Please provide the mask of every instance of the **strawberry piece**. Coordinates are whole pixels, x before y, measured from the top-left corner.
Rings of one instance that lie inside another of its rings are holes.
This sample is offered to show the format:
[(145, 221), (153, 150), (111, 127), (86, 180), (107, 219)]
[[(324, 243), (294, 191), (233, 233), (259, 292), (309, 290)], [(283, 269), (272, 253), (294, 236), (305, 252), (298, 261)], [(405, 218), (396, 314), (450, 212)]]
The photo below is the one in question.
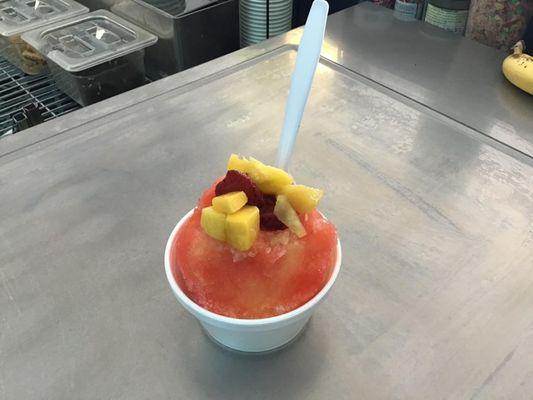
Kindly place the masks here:
[(235, 170), (229, 170), (224, 178), (216, 186), (215, 192), (217, 196), (236, 191), (244, 191), (247, 196), (248, 200), (247, 204), (260, 207), (263, 206), (264, 202), (263, 194), (261, 192), (251, 179), (247, 175)]
[(264, 195), (264, 205), (260, 209), (260, 229), (269, 231), (282, 230), (287, 228), (276, 216), (273, 212), (275, 207), (276, 197), (271, 195)]

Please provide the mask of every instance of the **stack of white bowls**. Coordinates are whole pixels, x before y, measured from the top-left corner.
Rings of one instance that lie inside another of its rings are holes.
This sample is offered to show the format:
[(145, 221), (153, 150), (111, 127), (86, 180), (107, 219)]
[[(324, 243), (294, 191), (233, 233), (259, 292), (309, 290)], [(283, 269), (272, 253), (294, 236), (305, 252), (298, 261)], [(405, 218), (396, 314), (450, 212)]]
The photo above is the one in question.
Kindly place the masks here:
[[(240, 0), (239, 6), (240, 12), (240, 38), (242, 47), (257, 43), (267, 38), (266, 20), (267, 20), (267, 0)], [(291, 29), (292, 15), (292, 9), (293, 7), (292, 0), (269, 0), (269, 38), (289, 31)]]

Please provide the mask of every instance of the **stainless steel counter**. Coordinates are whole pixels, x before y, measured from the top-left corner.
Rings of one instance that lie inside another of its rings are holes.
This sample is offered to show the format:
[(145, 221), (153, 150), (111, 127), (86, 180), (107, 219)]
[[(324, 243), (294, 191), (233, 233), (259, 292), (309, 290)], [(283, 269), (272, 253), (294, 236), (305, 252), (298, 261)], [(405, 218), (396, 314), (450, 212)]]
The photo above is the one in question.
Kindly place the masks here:
[[(456, 115), (467, 101), (435, 82), (425, 91), (398, 80), (372, 76), (382, 65), (365, 71), (338, 64), (340, 60), (356, 60), (359, 47), (336, 49), (337, 59), (329, 54), (351, 21), (386, 17), (387, 11), (359, 6), (330, 18), (328, 38), (301, 129), (291, 171), (298, 180), (327, 190), (321, 209), (336, 223), (343, 244), (344, 264), (336, 286), (299, 340), (285, 350), (263, 357), (241, 356), (221, 349), (206, 339), (195, 322), (176, 302), (165, 280), (162, 258), (165, 241), (176, 220), (193, 205), (201, 189), (222, 173), (229, 152), (251, 155), (268, 162), (273, 161), (300, 30), (47, 123), (0, 143), (0, 399), (431, 399), (530, 399), (533, 388), (533, 162), (527, 154), (531, 119), (505, 118), (495, 100), (483, 99), (489, 109)], [(521, 121), (504, 141), (485, 126)], [(429, 108), (414, 96), (423, 92), (433, 99)], [(485, 93), (497, 91), (486, 81)]]
[(326, 57), (377, 83), (449, 118), (459, 122), (472, 131), (481, 133), (523, 153), (533, 156), (533, 96), (519, 90), (508, 82), (501, 72), (501, 63), (508, 54), (421, 22), (408, 23), (394, 19), (392, 13), (367, 4), (362, 4), (349, 11), (335, 15), (328, 22)]

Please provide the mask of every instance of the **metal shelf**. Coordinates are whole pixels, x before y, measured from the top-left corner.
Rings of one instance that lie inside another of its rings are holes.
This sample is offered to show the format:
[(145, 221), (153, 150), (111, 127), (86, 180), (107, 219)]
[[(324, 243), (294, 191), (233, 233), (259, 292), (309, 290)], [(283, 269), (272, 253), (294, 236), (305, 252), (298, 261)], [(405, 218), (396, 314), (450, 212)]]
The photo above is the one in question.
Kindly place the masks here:
[(38, 103), (45, 121), (67, 113), (81, 107), (57, 88), (51, 76), (47, 74), (32, 76), (27, 75), (19, 69), (4, 59), (0, 57), (0, 138), (5, 135), (12, 133), (12, 124), (11, 119), (14, 114), (21, 110), (22, 106), (31, 103)]

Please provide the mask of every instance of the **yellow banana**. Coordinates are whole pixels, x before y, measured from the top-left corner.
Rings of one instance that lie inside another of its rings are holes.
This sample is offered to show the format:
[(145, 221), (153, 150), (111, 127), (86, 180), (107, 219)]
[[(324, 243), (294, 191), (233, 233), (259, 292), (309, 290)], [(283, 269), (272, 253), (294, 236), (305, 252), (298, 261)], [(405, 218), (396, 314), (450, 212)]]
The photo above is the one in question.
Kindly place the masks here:
[(504, 61), (502, 65), (502, 71), (506, 78), (513, 84), (528, 93), (533, 95), (533, 57), (523, 53), (524, 49), (524, 42), (519, 40), (513, 47), (513, 54), (509, 55)]

